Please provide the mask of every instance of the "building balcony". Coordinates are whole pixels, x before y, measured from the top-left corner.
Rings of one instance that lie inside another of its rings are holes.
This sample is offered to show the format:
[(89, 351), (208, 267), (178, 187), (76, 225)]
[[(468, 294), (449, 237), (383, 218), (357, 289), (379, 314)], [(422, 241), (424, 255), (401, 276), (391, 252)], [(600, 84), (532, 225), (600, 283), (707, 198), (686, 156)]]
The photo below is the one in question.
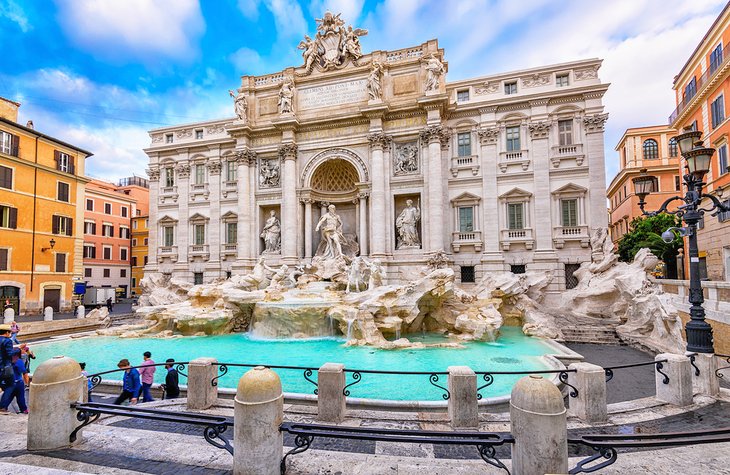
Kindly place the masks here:
[(551, 149), (550, 160), (554, 168), (558, 168), (563, 160), (567, 160), (574, 159), (577, 166), (581, 166), (585, 158), (583, 150), (583, 144), (573, 144), (569, 145), (563, 145), (553, 146)]
[(530, 228), (525, 228), (521, 229), (505, 229), (501, 230), (501, 237), (500, 242), (504, 251), (509, 251), (511, 244), (524, 244), (525, 248), (529, 250), (533, 249), (534, 243), (533, 230)]
[(475, 252), (481, 252), (482, 248), (482, 235), (481, 231), (474, 231), (464, 232), (456, 231), (452, 233), (452, 246), (453, 252), (458, 253), (463, 246), (473, 246)]
[(191, 184), (190, 187), (189, 197), (190, 201), (194, 201), (207, 200), (209, 199), (209, 191), (208, 184), (207, 183), (203, 184)]
[(207, 244), (199, 245), (195, 244), (193, 245), (189, 245), (188, 254), (189, 261), (193, 262), (195, 258), (201, 258), (206, 261), (210, 259), (209, 247)]
[(176, 185), (175, 186), (163, 187), (160, 188), (159, 201), (162, 205), (169, 202), (176, 203), (178, 199), (178, 189)]
[(470, 170), (472, 175), (475, 176), (478, 174), (479, 168), (479, 163), (478, 156), (474, 155), (469, 155), (467, 156), (462, 156), (452, 157), (451, 164), (451, 172), (453, 177), (456, 178), (458, 175), (460, 170)]
[(221, 194), (223, 198), (228, 198), (229, 196), (232, 198), (236, 197), (237, 189), (237, 181), (225, 181), (221, 190)]
[(158, 263), (161, 263), (168, 259), (172, 262), (177, 262), (178, 258), (178, 250), (177, 246), (162, 246), (158, 248), (157, 256), (158, 258)]
[(586, 248), (590, 246), (590, 237), (588, 227), (589, 226), (582, 225), (578, 226), (562, 226), (553, 228), (553, 240), (556, 249), (562, 249), (566, 241), (580, 241), (581, 247)]
[(235, 243), (231, 244), (221, 244), (221, 251), (220, 251), (222, 258), (222, 260), (226, 260), (227, 258), (231, 256), (235, 257), (237, 254), (237, 245), (238, 244)]
[(499, 156), (498, 165), (502, 173), (506, 173), (509, 166), (521, 166), (523, 171), (527, 171), (530, 163), (529, 154), (528, 150), (516, 150), (512, 151), (499, 152)]

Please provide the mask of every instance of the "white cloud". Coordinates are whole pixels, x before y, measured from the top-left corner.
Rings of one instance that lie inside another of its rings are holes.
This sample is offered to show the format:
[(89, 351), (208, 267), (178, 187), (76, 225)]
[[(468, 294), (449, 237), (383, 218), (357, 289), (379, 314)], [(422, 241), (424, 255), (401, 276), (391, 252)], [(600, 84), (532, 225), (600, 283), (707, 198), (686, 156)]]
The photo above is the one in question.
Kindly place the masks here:
[(257, 51), (246, 47), (243, 47), (238, 50), (229, 56), (229, 60), (236, 66), (238, 73), (242, 74), (253, 75), (270, 73), (269, 65), (262, 61), (261, 57)]
[(259, 16), (258, 8), (261, 0), (238, 0), (237, 4), (239, 9), (246, 18), (252, 21), (257, 21)]
[(162, 56), (181, 59), (192, 56), (197, 47), (196, 42), (205, 30), (205, 23), (197, 0), (90, 0), (86, 1), (68, 0), (56, 0), (59, 11), (59, 21), (65, 32), (80, 48), (109, 58), (130, 57), (152, 58)]
[(301, 7), (295, 0), (264, 0), (265, 7), (270, 11), (274, 18), (275, 27), (277, 32), (277, 42), (285, 38), (294, 38), (303, 37), (307, 32), (307, 22), (305, 21)]
[(29, 21), (22, 7), (14, 0), (0, 0), (0, 18), (6, 18), (15, 23), (16, 23), (23, 33), (28, 32), (31, 28)]

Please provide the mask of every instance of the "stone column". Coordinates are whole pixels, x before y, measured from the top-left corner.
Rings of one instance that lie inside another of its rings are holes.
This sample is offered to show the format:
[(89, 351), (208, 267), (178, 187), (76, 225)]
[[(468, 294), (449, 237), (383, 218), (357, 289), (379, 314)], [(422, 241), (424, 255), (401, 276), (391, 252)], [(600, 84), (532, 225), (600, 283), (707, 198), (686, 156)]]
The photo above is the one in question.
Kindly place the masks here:
[(550, 124), (544, 120), (543, 122), (534, 122), (529, 125), (530, 143), (530, 156), (533, 169), (533, 176), (534, 186), (533, 195), (535, 199), (533, 201), (534, 211), (532, 215), (534, 220), (531, 224), (536, 245), (536, 251), (546, 251), (551, 252), (553, 248), (553, 228), (551, 204), (550, 176), (549, 171), (550, 164), (549, 157), (548, 137), (550, 129)]
[(283, 163), (282, 184), (282, 205), (281, 210), (282, 238), (281, 253), (283, 261), (288, 264), (294, 264), (298, 261), (297, 248), (297, 207), (296, 184), (296, 168), (297, 146), (295, 143), (284, 143), (279, 146), (279, 154), (280, 158)]
[(250, 211), (251, 199), (252, 191), (249, 186), (249, 176), (252, 165), (255, 171), (256, 153), (248, 149), (236, 151), (236, 155), (238, 160), (237, 181), (237, 209), (238, 207), (237, 257), (238, 260), (248, 260), (253, 257), (250, 252), (251, 243), (251, 239), (254, 234), (251, 228), (252, 218)]
[(386, 206), (385, 185), (385, 178), (383, 162), (383, 151), (391, 142), (391, 137), (381, 132), (376, 132), (368, 135), (368, 139), (370, 143), (371, 157), (371, 201), (370, 206), (372, 234), (370, 244), (371, 256), (377, 258), (382, 258), (385, 254), (386, 235), (385, 228), (387, 224), (384, 219)]
[(318, 371), (318, 420), (326, 422), (340, 423), (344, 418), (346, 409), (346, 401), (344, 393), (345, 381), (344, 365), (337, 363), (325, 363)]
[(187, 160), (179, 162), (176, 167), (177, 181), (176, 181), (178, 196), (178, 219), (177, 228), (175, 234), (174, 242), (177, 247), (178, 255), (177, 263), (184, 271), (186, 275), (175, 275), (176, 278), (188, 279), (189, 275), (188, 254), (191, 230), (189, 228), (189, 197), (190, 185), (189, 181), (190, 171), (190, 165)]
[(448, 369), (448, 388), (450, 395), (448, 402), (448, 413), (452, 428), (477, 427), (479, 422), (478, 417), (478, 407), (476, 379), (476, 375), (470, 367), (464, 366), (450, 366)]
[(221, 245), (224, 241), (221, 237), (221, 212), (220, 203), (221, 169), (222, 165), (219, 157), (220, 153), (216, 146), (216, 157), (207, 162), (208, 176), (208, 191), (210, 198), (210, 218), (207, 231), (207, 240), (209, 256), (209, 262), (211, 267), (215, 268), (217, 278), (221, 277)]
[(511, 432), (515, 439), (512, 451), (512, 473), (517, 475), (540, 474), (564, 474), (568, 472), (567, 427), (566, 411), (560, 390), (551, 382), (538, 375), (531, 375), (518, 380), (511, 393), (510, 410)]
[(428, 152), (427, 177), (429, 188), (428, 203), (429, 247), (426, 251), (431, 252), (445, 250), (444, 231), (444, 190), (445, 190), (441, 152), (442, 145), (447, 146), (450, 139), (450, 131), (440, 125), (433, 125), (428, 127), (420, 133), (422, 141), (428, 145)]
[(484, 259), (488, 268), (484, 270), (501, 270), (501, 266), (498, 261), (502, 261), (500, 245), (500, 229), (499, 216), (503, 211), (500, 204), (497, 189), (497, 163), (498, 159), (497, 146), (497, 138), (499, 134), (499, 129), (495, 127), (479, 129), (477, 133), (480, 141), (480, 159), (483, 179), (482, 186), (482, 210), (481, 214), (483, 218), (481, 227), (484, 245)]
[(157, 256), (158, 244), (158, 238), (160, 230), (158, 224), (159, 188), (160, 168), (156, 165), (151, 165), (147, 172), (149, 179), (149, 198), (148, 237), (148, 262), (145, 268), (147, 272), (156, 272), (158, 268)]
[[(661, 363), (661, 368), (662, 374), (655, 370), (656, 394), (657, 400), (681, 407), (692, 404), (693, 400), (692, 379), (692, 368), (690, 364), (690, 360), (686, 356), (669, 353), (656, 355), (655, 361), (659, 362), (663, 360), (668, 360)], [(665, 385), (665, 374), (669, 380)]]
[(313, 256), (312, 245), (312, 206), (313, 200), (309, 198), (305, 198), (303, 201), (305, 206), (304, 217), (304, 257), (309, 259)]
[[(597, 114), (583, 117), (583, 124), (585, 136), (584, 152), (588, 166), (589, 183), (588, 188), (588, 204), (586, 208), (589, 214), (587, 222), (591, 228), (606, 227), (608, 223), (608, 219), (606, 211), (606, 187), (604, 159), (604, 129), (605, 123), (608, 118), (608, 114)], [(600, 105), (600, 100), (592, 99)]]
[(368, 237), (367, 214), (367, 198), (368, 194), (364, 192), (358, 193), (359, 203), (359, 232), (360, 254), (362, 256), (368, 256)]
[(283, 434), (278, 430), (283, 420), (283, 393), (280, 379), (276, 373), (262, 366), (258, 366), (247, 372), (240, 378), (234, 402), (234, 450), (233, 471), (234, 475), (279, 475), (281, 461), (283, 457)]
[(691, 369), (693, 382), (693, 389), (695, 393), (714, 397), (718, 396), (720, 392), (719, 379), (716, 374), (717, 368), (717, 360), (714, 354), (700, 354), (694, 355), (694, 363), (699, 369), (699, 376), (694, 367)]
[(606, 385), (606, 375), (603, 367), (587, 363), (582, 362), (569, 364), (569, 369), (575, 369), (576, 373), (568, 373), (568, 383), (574, 386), (578, 392), (578, 398), (569, 397), (569, 413), (577, 417), (583, 421), (592, 423), (599, 422), (604, 422), (607, 418)]
[(55, 450), (71, 446), (69, 436), (80, 423), (76, 417), (77, 411), (69, 407), (72, 403), (83, 401), (86, 393), (86, 378), (81, 375), (81, 368), (75, 360), (62, 356), (56, 356), (42, 363), (35, 369), (30, 387), (29, 398), (29, 412), (27, 424), (27, 447), (28, 451), (39, 450)]
[(217, 359), (204, 357), (191, 360), (188, 366), (187, 408), (191, 410), (199, 410), (208, 409), (214, 405), (217, 399), (217, 393), (218, 387), (212, 385), (212, 381), (217, 375), (218, 370)]

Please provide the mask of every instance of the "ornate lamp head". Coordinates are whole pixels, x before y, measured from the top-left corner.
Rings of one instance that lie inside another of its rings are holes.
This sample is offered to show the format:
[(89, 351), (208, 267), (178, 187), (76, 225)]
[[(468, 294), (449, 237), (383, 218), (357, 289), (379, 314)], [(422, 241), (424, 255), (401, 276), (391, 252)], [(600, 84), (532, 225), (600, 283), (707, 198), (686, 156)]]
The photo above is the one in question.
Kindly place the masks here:
[(640, 169), (640, 175), (632, 179), (634, 186), (635, 193), (639, 198), (640, 204), (645, 202), (645, 197), (649, 194), (657, 191), (658, 186), (658, 181), (656, 177), (647, 174), (647, 169)]

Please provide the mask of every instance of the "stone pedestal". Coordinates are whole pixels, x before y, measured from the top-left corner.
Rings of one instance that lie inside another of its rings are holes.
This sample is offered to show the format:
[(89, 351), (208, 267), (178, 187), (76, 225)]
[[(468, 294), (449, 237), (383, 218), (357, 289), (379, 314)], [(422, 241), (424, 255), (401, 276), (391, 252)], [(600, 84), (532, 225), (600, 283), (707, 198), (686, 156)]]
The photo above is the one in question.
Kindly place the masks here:
[(692, 404), (693, 400), (692, 379), (692, 368), (688, 357), (670, 353), (656, 355), (655, 361), (668, 360), (661, 363), (661, 370), (669, 379), (668, 383), (664, 384), (665, 376), (657, 371), (655, 371), (656, 390), (656, 398), (661, 401), (678, 406), (686, 406)]
[(44, 321), (53, 321), (53, 308), (49, 306), (48, 306), (44, 308)]
[(218, 372), (217, 359), (204, 357), (190, 361), (188, 368), (187, 403), (187, 408), (191, 410), (198, 410), (207, 409), (213, 406), (217, 399), (217, 386), (213, 386), (211, 382), (217, 375)]
[[(69, 407), (72, 403), (82, 401), (86, 392), (86, 378), (81, 375), (81, 368), (75, 360), (62, 356), (57, 356), (42, 363), (35, 369), (30, 387), (29, 406), (29, 413), (27, 427), (27, 449), (31, 451), (42, 450), (55, 450), (68, 447), (72, 444), (69, 439), (70, 434), (80, 423), (76, 418), (77, 411)], [(81, 437), (78, 433), (77, 440)]]
[(512, 472), (516, 475), (549, 474), (564, 474), (568, 472), (567, 427), (566, 413), (561, 392), (553, 383), (537, 375), (530, 375), (519, 380), (514, 386), (511, 394), (510, 409), (511, 431), (515, 439), (512, 451)]
[(283, 436), (279, 429), (283, 419), (283, 395), (280, 379), (276, 373), (264, 367), (259, 366), (245, 373), (239, 381), (234, 402), (234, 452), (233, 471), (234, 475), (279, 475), (281, 461), (283, 457)]
[(14, 308), (10, 307), (4, 310), (3, 315), (3, 322), (4, 324), (8, 324), (15, 320), (15, 313)]
[(583, 362), (570, 364), (569, 369), (575, 369), (576, 373), (568, 373), (568, 383), (574, 386), (578, 392), (578, 398), (569, 397), (569, 413), (586, 422), (604, 422), (607, 418), (606, 385), (606, 376), (603, 367)]
[(331, 422), (338, 423), (344, 420), (346, 408), (346, 401), (344, 393), (345, 381), (344, 365), (335, 363), (326, 363), (318, 370), (318, 420), (326, 422)]
[(694, 363), (699, 369), (699, 375), (694, 367), (691, 368), (693, 387), (694, 394), (700, 394), (715, 397), (719, 395), (720, 391), (720, 378), (716, 376), (717, 367), (717, 360), (714, 354), (696, 354), (694, 357)]
[(77, 319), (84, 319), (85, 317), (85, 306), (81, 305), (77, 307), (77, 316), (76, 314)]
[(466, 366), (450, 366), (448, 369), (448, 388), (450, 395), (448, 403), (448, 412), (452, 427), (457, 428), (474, 428), (478, 426), (478, 405), (476, 385), (476, 375), (472, 369)]

